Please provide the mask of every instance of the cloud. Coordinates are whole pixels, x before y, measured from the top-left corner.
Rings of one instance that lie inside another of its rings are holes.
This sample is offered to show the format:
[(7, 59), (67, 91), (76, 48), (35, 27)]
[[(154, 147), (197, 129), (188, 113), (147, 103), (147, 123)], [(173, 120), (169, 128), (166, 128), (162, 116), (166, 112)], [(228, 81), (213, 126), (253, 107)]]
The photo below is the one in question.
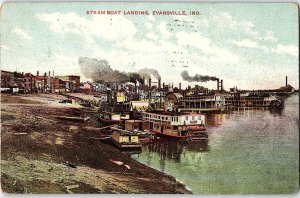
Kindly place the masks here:
[(146, 35), (146, 37), (152, 40), (156, 41), (158, 38), (158, 36), (153, 32), (148, 32)]
[(221, 12), (213, 16), (213, 22), (216, 23), (221, 26), (235, 28), (238, 24), (229, 13), (225, 12)]
[(258, 46), (256, 42), (248, 39), (244, 39), (239, 41), (234, 40), (236, 41), (232, 41), (233, 44), (238, 46), (241, 47), (256, 48), (258, 48)]
[(265, 36), (265, 37), (262, 38), (262, 40), (265, 40), (273, 42), (277, 42), (279, 40), (274, 36), (273, 32), (269, 31), (268, 31)]
[(278, 45), (277, 47), (272, 49), (271, 51), (281, 54), (287, 54), (297, 57), (299, 53), (298, 48), (297, 46), (291, 45)]
[(133, 22), (127, 19), (121, 15), (100, 15), (102, 16), (97, 15), (93, 15), (88, 18), (82, 17), (75, 13), (68, 13), (64, 14), (62, 13), (57, 12), (53, 13), (47, 13), (37, 14), (37, 18), (50, 24), (50, 29), (54, 32), (62, 34), (67, 33), (72, 33), (80, 35), (84, 37), (88, 36), (92, 36), (102, 38), (109, 40), (114, 40), (122, 38), (125, 39), (134, 36), (137, 30)]
[(224, 48), (221, 48), (213, 44), (213, 42), (209, 39), (203, 36), (199, 33), (192, 33), (181, 32), (177, 33), (178, 44), (182, 46), (186, 46), (187, 45), (192, 46), (202, 51), (203, 54), (209, 56), (213, 56), (210, 58), (216, 59), (219, 61), (223, 61), (226, 63), (235, 63), (239, 61), (239, 57), (235, 54), (231, 53), (231, 52)]
[[(292, 56), (298, 56), (298, 47), (293, 45), (282, 45), (280, 44), (275, 47), (276, 48), (272, 48), (262, 45), (260, 45), (256, 42), (252, 40), (246, 39), (245, 39), (238, 41), (236, 40), (232, 41), (233, 44), (237, 46), (242, 47), (253, 48), (263, 50), (267, 52), (270, 52), (282, 54), (288, 54)], [(275, 42), (275, 40), (277, 40), (274, 36), (274, 38), (269, 34), (269, 39)]]
[(147, 18), (149, 21), (154, 22), (155, 22), (155, 19), (153, 15), (151, 13)]
[[(278, 41), (278, 39), (274, 34), (272, 31), (267, 31), (267, 32), (264, 36), (261, 32), (255, 31), (256, 28), (254, 23), (250, 21), (242, 20), (241, 21), (235, 20), (233, 16), (226, 12), (221, 12), (217, 14), (216, 14), (209, 23), (211, 24), (215, 24), (220, 27), (224, 29), (229, 29), (232, 31), (239, 32), (245, 36), (250, 38), (254, 40), (263, 40), (268, 41), (274, 43)], [(248, 46), (255, 47), (254, 43), (245, 42), (243, 43), (236, 43), (237, 45), (241, 44), (241, 46), (248, 47)]]
[(4, 50), (10, 51), (10, 49), (5, 45), (0, 45), (0, 47), (3, 51)]
[(152, 29), (153, 26), (152, 23), (146, 22), (145, 24), (147, 29)]
[(13, 29), (13, 33), (14, 33), (22, 38), (29, 40), (31, 40), (32, 39), (30, 35), (29, 37), (29, 34), (23, 30), (17, 27)]
[(160, 32), (164, 38), (165, 39), (166, 39), (170, 38), (173, 34), (168, 31), (166, 27), (166, 22), (161, 22), (158, 26), (158, 28)]

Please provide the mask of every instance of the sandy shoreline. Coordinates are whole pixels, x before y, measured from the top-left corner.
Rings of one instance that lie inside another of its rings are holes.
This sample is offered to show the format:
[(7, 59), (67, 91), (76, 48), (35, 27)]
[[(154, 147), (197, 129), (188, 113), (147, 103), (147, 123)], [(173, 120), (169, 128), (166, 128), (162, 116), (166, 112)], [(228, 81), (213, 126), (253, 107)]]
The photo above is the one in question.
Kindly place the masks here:
[[(86, 123), (82, 123), (68, 122), (57, 120), (55, 116), (90, 116), (85, 109), (70, 105), (55, 105), (59, 99), (63, 99), (63, 96), (51, 95), (22, 95), (16, 96), (1, 94), (1, 183), (3, 191), (9, 193), (53, 193), (57, 194), (74, 193), (143, 193), (163, 194), (184, 193), (190, 194), (183, 184), (177, 182), (175, 178), (165, 174), (131, 159), (129, 155), (122, 153), (114, 147), (91, 138), (101, 135), (95, 128), (92, 122)], [(120, 160), (132, 168), (125, 171), (124, 166), (118, 166), (109, 160)]]

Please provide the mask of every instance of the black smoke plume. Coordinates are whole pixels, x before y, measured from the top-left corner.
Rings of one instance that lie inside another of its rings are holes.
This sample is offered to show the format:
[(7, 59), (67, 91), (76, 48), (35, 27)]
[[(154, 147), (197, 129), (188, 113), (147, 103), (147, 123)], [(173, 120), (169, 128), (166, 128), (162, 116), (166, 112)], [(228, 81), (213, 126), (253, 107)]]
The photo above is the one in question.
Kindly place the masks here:
[(189, 82), (202, 82), (213, 81), (217, 81), (218, 79), (219, 78), (209, 76), (207, 75), (201, 75), (197, 74), (194, 76), (190, 76), (186, 70), (182, 72), (181, 75), (184, 81), (185, 80)]
[(155, 78), (159, 79), (161, 77), (160, 76), (157, 70), (145, 68), (146, 69), (142, 69), (137, 72), (128, 73), (119, 71), (117, 70), (113, 70), (108, 63), (108, 61), (104, 59), (98, 60), (94, 58), (83, 57), (79, 57), (78, 62), (79, 65), (81, 69), (81, 71), (85, 76), (86, 78), (90, 78), (95, 82), (100, 81), (109, 83), (110, 82), (118, 82), (122, 83), (127, 82), (131, 82), (135, 84), (138, 82), (143, 84), (143, 77), (145, 77), (145, 79), (149, 79), (151, 73)]
[(151, 78), (150, 74), (151, 74), (157, 79), (161, 79), (161, 77), (158, 71), (154, 69), (153, 69), (143, 68), (145, 69), (140, 69), (137, 73), (141, 76), (146, 78), (144, 79), (148, 79)]
[(127, 74), (123, 72), (121, 72), (117, 70), (113, 70), (109, 65), (107, 60), (101, 60), (93, 59), (86, 57), (80, 57), (78, 61), (78, 65), (79, 64), (81, 68), (81, 72), (86, 76), (84, 77), (91, 78), (94, 82), (98, 81), (111, 82), (128, 82), (129, 78)]

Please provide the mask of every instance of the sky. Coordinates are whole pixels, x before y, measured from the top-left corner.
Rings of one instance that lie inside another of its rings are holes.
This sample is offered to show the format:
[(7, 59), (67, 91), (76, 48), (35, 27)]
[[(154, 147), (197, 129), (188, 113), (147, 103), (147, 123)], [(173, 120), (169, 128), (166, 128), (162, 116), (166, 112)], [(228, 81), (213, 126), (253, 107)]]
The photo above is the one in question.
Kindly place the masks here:
[[(77, 2), (61, 3), (57, 2), (47, 3), (21, 3), (3, 3), (1, 11), (1, 70), (37, 73), (37, 69), (42, 73), (54, 70), (56, 75), (81, 75), (81, 80), (89, 80), (83, 74), (78, 63), (79, 56), (107, 60), (112, 69), (127, 72), (134, 72), (144, 68), (152, 68), (158, 70), (162, 78), (162, 82), (173, 83), (175, 87), (181, 82), (183, 87), (196, 84), (213, 89), (217, 86), (215, 81), (203, 82), (187, 82), (182, 79), (181, 72), (185, 70), (192, 76), (197, 74), (206, 75), (223, 79), (225, 90), (235, 86), (241, 89), (269, 89), (278, 88), (285, 85), (285, 76), (288, 76), (288, 83), (297, 89), (299, 88), (299, 67), (298, 8), (296, 4), (288, 3), (153, 3), (123, 2), (115, 3)], [(85, 14), (90, 10), (113, 11), (148, 11), (150, 15), (95, 15)], [(172, 15), (166, 16), (152, 15), (152, 11), (198, 11), (200, 15), (190, 15), (180, 16)]]

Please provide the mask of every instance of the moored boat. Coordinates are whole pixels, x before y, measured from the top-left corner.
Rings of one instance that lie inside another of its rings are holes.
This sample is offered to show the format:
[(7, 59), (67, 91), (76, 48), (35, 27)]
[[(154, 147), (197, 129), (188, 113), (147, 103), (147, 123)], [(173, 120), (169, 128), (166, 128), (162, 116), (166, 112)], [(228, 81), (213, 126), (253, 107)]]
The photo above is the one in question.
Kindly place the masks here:
[(138, 134), (137, 134), (134, 132), (113, 127), (111, 128), (113, 132), (112, 135), (112, 140), (113, 142), (118, 148), (123, 149), (141, 149), (142, 145), (140, 143)]
[(208, 135), (206, 131), (205, 124), (205, 117), (203, 114), (195, 113), (194, 112), (185, 114), (162, 111), (153, 111), (149, 112), (143, 112), (143, 120), (149, 122), (149, 130), (159, 136), (167, 138), (183, 140), (189, 140), (208, 141)]
[(99, 121), (102, 123), (106, 125), (120, 124), (125, 120), (129, 118), (129, 115), (128, 114), (124, 114), (111, 112), (102, 112), (101, 114), (100, 112)]

